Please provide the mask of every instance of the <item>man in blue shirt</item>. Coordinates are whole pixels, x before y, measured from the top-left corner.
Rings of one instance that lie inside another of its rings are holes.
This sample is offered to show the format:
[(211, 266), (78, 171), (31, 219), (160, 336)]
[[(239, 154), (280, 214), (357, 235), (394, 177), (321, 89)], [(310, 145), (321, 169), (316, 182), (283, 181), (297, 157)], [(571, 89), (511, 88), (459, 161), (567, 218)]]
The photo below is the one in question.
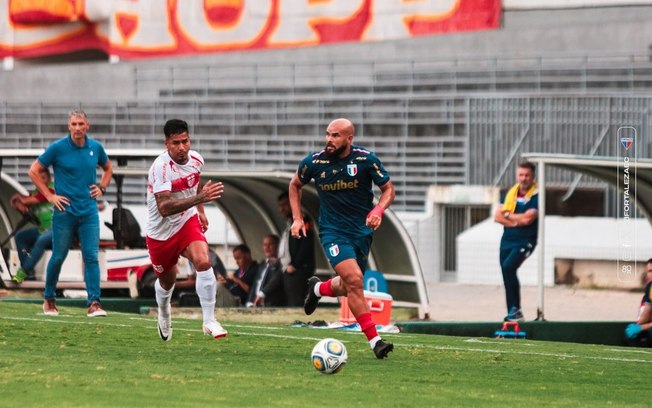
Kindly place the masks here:
[[(374, 153), (353, 144), (354, 126), (348, 119), (336, 119), (327, 126), (324, 150), (310, 155), (303, 159), (289, 186), (289, 197), (293, 221), (290, 230), (291, 235), (297, 238), (305, 237), (307, 232), (301, 209), (301, 188), (314, 179), (320, 203), (319, 226), (320, 240), (328, 259), (338, 276), (322, 283), (316, 276), (308, 280), (308, 291), (304, 304), (304, 310), (308, 315), (313, 313), (321, 296), (347, 296), (349, 306), (366, 337), (377, 358), (385, 358), (393, 349), (393, 344), (384, 342), (378, 334), (363, 292), (363, 272), (366, 268), (373, 232), (380, 226), (384, 210), (389, 207), (396, 194), (388, 173)], [(380, 187), (381, 193), (377, 206), (373, 205), (372, 184)]]
[(538, 223), (538, 187), (534, 180), (535, 176), (535, 166), (531, 162), (522, 161), (518, 163), (516, 174), (517, 182), (507, 191), (495, 213), (495, 221), (504, 226), (504, 232), (500, 244), (500, 261), (506, 295), (506, 301), (508, 313), (503, 320), (508, 321), (524, 321), (521, 308), (520, 285), (517, 275), (517, 271), (520, 266), (532, 253), (537, 243)]
[[(47, 266), (43, 310), (45, 315), (58, 316), (55, 300), (56, 296), (55, 292), (62, 265), (67, 255), (74, 237), (77, 236), (80, 242), (84, 266), (84, 278), (88, 295), (88, 306), (87, 317), (107, 316), (100, 303), (100, 273), (98, 259), (99, 237), (99, 217), (96, 199), (104, 195), (112, 175), (112, 165), (101, 143), (87, 136), (89, 124), (86, 114), (81, 110), (72, 110), (68, 116), (68, 124), (69, 134), (51, 144), (37, 159), (30, 168), (29, 174), (35, 186), (54, 207), (52, 223), (52, 232), (53, 238), (52, 255)], [(51, 192), (39, 176), (40, 170), (53, 166), (55, 182), (55, 193)], [(99, 184), (96, 179), (96, 169), (99, 165), (104, 170)]]

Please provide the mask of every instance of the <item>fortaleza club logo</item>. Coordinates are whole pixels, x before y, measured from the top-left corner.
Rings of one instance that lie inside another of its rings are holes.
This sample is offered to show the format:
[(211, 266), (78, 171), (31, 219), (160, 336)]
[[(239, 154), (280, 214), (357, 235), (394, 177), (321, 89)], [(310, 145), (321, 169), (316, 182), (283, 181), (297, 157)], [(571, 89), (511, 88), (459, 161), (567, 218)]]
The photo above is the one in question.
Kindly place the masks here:
[(629, 150), (629, 149), (632, 145), (634, 140), (633, 137), (621, 137), (620, 139), (621, 143), (625, 150)]
[(636, 223), (633, 222), (636, 216), (636, 173), (635, 169), (637, 153), (637, 146), (633, 143), (637, 136), (636, 128), (629, 126), (618, 127), (617, 136), (622, 147), (618, 153), (616, 187), (618, 192), (616, 205), (617, 211), (617, 239), (619, 255), (617, 262), (617, 277), (620, 282), (634, 282), (637, 278), (637, 249), (638, 245), (637, 238)]
[(347, 167), (347, 173), (351, 176), (355, 176), (357, 173), (357, 165), (355, 164), (348, 164)]
[(337, 244), (335, 244), (329, 247), (329, 252), (332, 257), (336, 257), (339, 253), (339, 248)]

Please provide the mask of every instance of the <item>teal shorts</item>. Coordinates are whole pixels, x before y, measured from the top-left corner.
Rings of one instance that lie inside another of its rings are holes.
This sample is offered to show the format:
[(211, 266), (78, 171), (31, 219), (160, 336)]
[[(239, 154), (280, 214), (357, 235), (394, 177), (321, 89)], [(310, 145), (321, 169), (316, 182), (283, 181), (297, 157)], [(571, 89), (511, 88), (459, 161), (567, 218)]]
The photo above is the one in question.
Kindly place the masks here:
[(328, 259), (330, 264), (333, 268), (342, 261), (349, 259), (355, 259), (363, 273), (366, 269), (368, 261), (368, 257), (372, 242), (372, 235), (363, 236), (354, 239), (340, 236), (327, 235), (320, 238), (324, 251)]

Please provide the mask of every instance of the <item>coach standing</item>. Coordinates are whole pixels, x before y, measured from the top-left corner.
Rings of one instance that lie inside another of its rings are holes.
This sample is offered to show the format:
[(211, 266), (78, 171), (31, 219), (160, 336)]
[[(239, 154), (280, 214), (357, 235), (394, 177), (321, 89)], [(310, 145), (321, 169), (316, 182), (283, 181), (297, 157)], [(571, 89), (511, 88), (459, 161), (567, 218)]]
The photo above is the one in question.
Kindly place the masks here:
[(530, 161), (519, 161), (516, 173), (517, 183), (508, 190), (495, 213), (495, 221), (504, 226), (504, 232), (500, 244), (500, 253), (499, 257), (505, 289), (508, 314), (504, 317), (504, 321), (523, 321), (524, 319), (521, 308), (520, 285), (517, 274), (517, 270), (527, 257), (531, 255), (537, 243), (538, 225), (536, 221), (538, 216), (538, 187), (535, 181), (535, 166)]
[[(29, 174), (35, 186), (54, 206), (52, 225), (53, 242), (51, 258), (47, 266), (43, 310), (44, 314), (56, 316), (58, 312), (55, 301), (55, 292), (62, 265), (67, 256), (74, 237), (77, 236), (80, 242), (84, 266), (84, 277), (88, 298), (88, 317), (107, 316), (100, 303), (100, 273), (98, 260), (99, 238), (100, 226), (96, 199), (104, 195), (113, 173), (112, 165), (101, 143), (87, 136), (87, 132), (90, 126), (85, 112), (81, 110), (72, 110), (68, 116), (68, 124), (69, 134), (51, 144), (37, 159), (31, 166)], [(39, 177), (39, 172), (51, 166), (54, 170), (55, 190), (54, 195)], [(96, 169), (99, 165), (104, 170), (101, 179), (97, 184)]]

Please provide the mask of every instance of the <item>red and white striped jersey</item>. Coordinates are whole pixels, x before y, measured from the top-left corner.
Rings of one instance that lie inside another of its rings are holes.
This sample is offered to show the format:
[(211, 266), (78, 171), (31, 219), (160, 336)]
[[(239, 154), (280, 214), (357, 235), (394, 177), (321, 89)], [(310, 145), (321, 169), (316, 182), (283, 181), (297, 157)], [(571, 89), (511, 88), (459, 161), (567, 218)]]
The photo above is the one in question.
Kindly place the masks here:
[(155, 194), (161, 192), (170, 191), (174, 199), (184, 199), (196, 195), (200, 179), (201, 168), (204, 163), (203, 157), (198, 152), (190, 150), (188, 154), (189, 160), (184, 166), (174, 162), (167, 151), (157, 157), (149, 170), (147, 185), (148, 220), (146, 230), (147, 236), (157, 240), (165, 240), (179, 231), (188, 220), (197, 214), (196, 208), (192, 207), (182, 212), (165, 217), (161, 216), (156, 203)]

